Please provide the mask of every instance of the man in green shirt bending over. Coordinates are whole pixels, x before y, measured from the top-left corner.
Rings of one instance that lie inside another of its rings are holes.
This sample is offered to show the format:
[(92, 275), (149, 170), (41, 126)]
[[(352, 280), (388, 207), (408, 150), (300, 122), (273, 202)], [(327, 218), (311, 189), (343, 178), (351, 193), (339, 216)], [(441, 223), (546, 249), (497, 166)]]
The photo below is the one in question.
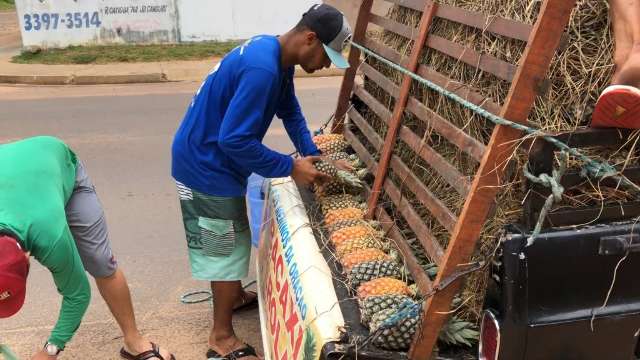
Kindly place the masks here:
[[(85, 270), (94, 277), (99, 290), (124, 334), (124, 345), (120, 353), (123, 358), (135, 360), (157, 359), (164, 360), (175, 359), (170, 353), (145, 340), (137, 329), (128, 285), (112, 254), (103, 210), (95, 192), (94, 187), (82, 165), (73, 152), (61, 140), (51, 137), (35, 137), (11, 143), (0, 145), (0, 319), (16, 314), (24, 303), (30, 255), (51, 271), (58, 291), (63, 297), (59, 318), (43, 349), (35, 354), (32, 359), (56, 359), (78, 328), (90, 301), (90, 288)], [(87, 354), (87, 360), (96, 356)]]

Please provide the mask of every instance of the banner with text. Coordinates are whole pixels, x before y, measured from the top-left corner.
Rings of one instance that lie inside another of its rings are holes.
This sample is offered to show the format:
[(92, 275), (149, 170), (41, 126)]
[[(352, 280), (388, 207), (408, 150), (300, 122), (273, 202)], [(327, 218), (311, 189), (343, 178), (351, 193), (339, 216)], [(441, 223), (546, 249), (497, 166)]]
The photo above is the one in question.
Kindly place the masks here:
[(331, 271), (327, 265), (318, 247), (296, 184), (289, 178), (271, 180), (265, 204), (264, 218), (257, 262), (261, 322), (265, 359), (280, 360), (306, 360), (319, 359), (323, 344), (340, 339), (340, 330), (344, 327), (344, 321), (333, 286)]

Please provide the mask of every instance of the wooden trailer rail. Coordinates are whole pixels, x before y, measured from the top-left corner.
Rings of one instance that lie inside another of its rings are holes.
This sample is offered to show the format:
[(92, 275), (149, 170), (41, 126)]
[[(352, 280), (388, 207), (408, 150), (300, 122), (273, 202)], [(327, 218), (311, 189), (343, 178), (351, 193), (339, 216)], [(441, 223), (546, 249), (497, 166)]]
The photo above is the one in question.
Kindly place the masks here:
[[(520, 132), (508, 127), (495, 126), (488, 144), (481, 143), (409, 94), (414, 80), (406, 74), (399, 86), (369, 65), (361, 62), (359, 49), (352, 47), (349, 58), (351, 68), (346, 72), (341, 88), (332, 131), (343, 133), (356, 152), (375, 176), (373, 187), (368, 191), (369, 217), (377, 218), (403, 254), (408, 267), (421, 291), (427, 293), (458, 272), (462, 264), (468, 263), (503, 177), (505, 160), (511, 155)], [(557, 48), (576, 0), (560, 1), (544, 0), (534, 26), (426, 0), (386, 0), (391, 3), (423, 12), (418, 28), (411, 27), (371, 12), (373, 0), (363, 0), (354, 30), (354, 41), (395, 63), (495, 114), (518, 123), (525, 122)], [(512, 64), (428, 33), (434, 16), (528, 43), (518, 65)], [(507, 98), (502, 106), (484, 98), (473, 86), (455, 81), (418, 61), (424, 48), (430, 48), (511, 83)], [(409, 356), (413, 359), (429, 359), (441, 328), (448, 316), (452, 300), (462, 283), (457, 280), (427, 299), (423, 309), (421, 330), (414, 340)], [(466, 200), (458, 216), (424, 185), (401, 159), (393, 153), (398, 138), (409, 147)], [(401, 122), (406, 110), (480, 164), (474, 178), (467, 177), (419, 136)], [(436, 280), (431, 281), (419, 264), (409, 245), (386, 210), (378, 203), (383, 192), (392, 201), (425, 250), (427, 257), (440, 267)], [(402, 181), (402, 188), (409, 191), (449, 233), (449, 245), (444, 250), (411, 203), (403, 196), (399, 187), (387, 174), (390, 168)], [(369, 24), (374, 24), (412, 41), (411, 52), (408, 57), (365, 35)], [(392, 112), (362, 86), (354, 84), (357, 69), (396, 100)], [(352, 93), (389, 126), (383, 140), (350, 102)], [(371, 153), (353, 131), (362, 135), (375, 152)], [(350, 125), (358, 129), (343, 126), (345, 115), (349, 116)]]

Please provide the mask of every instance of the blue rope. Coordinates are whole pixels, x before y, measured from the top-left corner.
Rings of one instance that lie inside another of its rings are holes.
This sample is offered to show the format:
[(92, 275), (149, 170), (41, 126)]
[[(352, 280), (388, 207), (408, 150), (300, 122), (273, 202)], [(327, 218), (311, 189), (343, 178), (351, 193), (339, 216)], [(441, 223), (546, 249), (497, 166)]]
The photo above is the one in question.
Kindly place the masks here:
[(396, 325), (402, 321), (409, 318), (416, 318), (420, 315), (422, 306), (421, 304), (409, 299), (405, 299), (398, 307), (396, 312), (391, 316), (383, 321), (378, 330), (382, 330), (390, 328)]
[(532, 233), (527, 240), (527, 247), (533, 244), (536, 238), (540, 233), (548, 212), (552, 210), (553, 204), (561, 201), (564, 188), (560, 183), (562, 177), (566, 169), (566, 164), (568, 156), (565, 152), (560, 152), (560, 168), (552, 170), (552, 177), (545, 173), (535, 176), (529, 171), (527, 166), (524, 167), (524, 174), (530, 181), (551, 188), (551, 194), (547, 197), (539, 215), (537, 222)]
[(414, 73), (389, 60), (361, 45), (351, 41), (351, 45), (368, 55), (373, 57), (390, 67), (410, 77), (434, 91), (456, 102), (497, 125), (507, 126), (521, 131), (527, 134), (539, 137), (552, 144), (561, 150), (576, 157), (583, 162), (583, 166), (581, 174), (584, 176), (590, 175), (598, 179), (608, 177), (612, 177), (620, 183), (640, 193), (640, 187), (624, 176), (618, 175), (619, 173), (614, 167), (606, 162), (600, 162), (588, 157), (559, 140), (539, 130), (500, 117), (482, 108)]

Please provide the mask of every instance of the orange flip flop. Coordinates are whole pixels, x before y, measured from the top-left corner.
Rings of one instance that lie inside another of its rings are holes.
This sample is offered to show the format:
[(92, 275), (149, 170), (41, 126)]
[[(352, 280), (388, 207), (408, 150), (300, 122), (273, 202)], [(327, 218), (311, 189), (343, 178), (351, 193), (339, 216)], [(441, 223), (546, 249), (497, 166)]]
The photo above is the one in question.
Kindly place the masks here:
[(592, 118), (591, 127), (598, 128), (611, 127), (637, 129), (640, 128), (640, 89), (632, 86), (622, 85), (613, 85), (606, 88), (600, 96), (596, 104)]

